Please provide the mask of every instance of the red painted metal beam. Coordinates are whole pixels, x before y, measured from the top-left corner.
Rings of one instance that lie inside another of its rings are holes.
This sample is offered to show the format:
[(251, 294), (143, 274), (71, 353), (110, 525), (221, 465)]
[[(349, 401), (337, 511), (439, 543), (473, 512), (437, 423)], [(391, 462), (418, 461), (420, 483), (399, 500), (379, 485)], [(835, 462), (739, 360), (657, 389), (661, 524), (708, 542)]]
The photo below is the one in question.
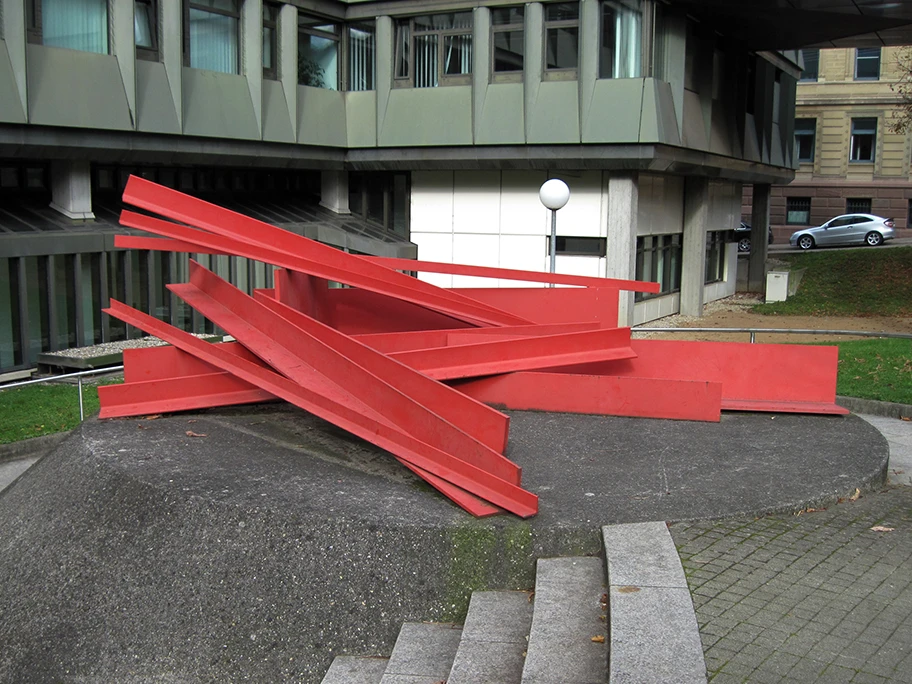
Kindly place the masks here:
[(436, 379), (453, 379), (495, 374), (513, 371), (547, 368), (598, 361), (630, 358), (635, 355), (630, 346), (630, 328), (618, 328), (609, 330), (597, 330), (527, 338), (521, 338), (395, 353), (390, 356)]
[(486, 501), (523, 517), (529, 517), (537, 513), (538, 505), (536, 496), (460, 459), (429, 446), (398, 430), (298, 385), (278, 374), (250, 363), (180, 330), (112, 299), (106, 313), (134, 326), (243, 379), (398, 456), (436, 476)]
[(574, 323), (579, 322), (600, 322), (604, 328), (619, 327), (618, 309), (619, 305), (619, 291), (614, 288), (538, 288), (526, 287), (524, 288), (464, 288), (455, 290), (483, 304), (504, 310), (538, 324)]
[(516, 337), (531, 337), (599, 329), (600, 323), (585, 322), (565, 324), (545, 324), (526, 326), (512, 326), (410, 331), (390, 333), (378, 333), (355, 335), (355, 339), (381, 352), (388, 353), (438, 347), (451, 346), (455, 343), (464, 344), (474, 341), (483, 341), (503, 336)]
[(479, 400), (498, 407), (516, 410), (528, 410), (716, 422), (720, 421), (721, 401), (721, 382), (690, 381), (536, 372), (516, 372), (495, 376), (454, 382), (453, 387)]
[[(413, 379), (411, 389), (428, 387), (414, 376), (421, 375), (392, 361), (383, 365), (377, 353), (357, 343), (345, 345), (340, 334), (299, 313), (294, 318), (308, 327), (304, 329), (249, 296), (192, 260), (190, 266), (191, 283), (167, 286), (171, 291), (255, 353), (276, 370), (305, 387), (312, 388), (339, 402), (347, 395), (381, 415), (393, 425), (431, 446), (450, 453), (511, 483), (519, 484), (520, 468), (498, 452), (440, 416), (419, 401), (401, 391), (405, 383), (396, 388), (356, 362), (365, 358), (388, 377), (399, 375)], [(503, 415), (500, 424), (500, 441), (504, 441), (506, 419)], [(358, 360), (347, 356), (350, 351)], [(322, 381), (315, 388), (314, 380)], [(296, 313), (286, 309), (288, 316)]]
[(546, 273), (533, 271), (424, 261), (398, 258), (372, 256), (366, 258), (375, 263), (397, 270), (427, 272), (508, 280), (597, 288), (610, 288), (637, 292), (658, 293), (660, 287), (658, 283), (606, 278)]
[(156, 238), (141, 236), (119, 234), (114, 236), (114, 246), (129, 249), (137, 249), (153, 251), (181, 252), (216, 255), (226, 255), (230, 253), (203, 247), (195, 243), (169, 238)]
[[(346, 253), (324, 244), (137, 177), (131, 175), (124, 190), (123, 200), (128, 203), (221, 236), (255, 247), (266, 248), (280, 254), (292, 254), (313, 264), (310, 269), (295, 269), (365, 289), (396, 294), (393, 290), (408, 293), (416, 303), (480, 322), (497, 325), (518, 324), (529, 322), (483, 306), (468, 298), (373, 263), (358, 256)], [(336, 271), (342, 278), (315, 272), (314, 268)], [(477, 318), (475, 313), (488, 309), (483, 318)], [(240, 255), (244, 253), (232, 248), (231, 253)]]
[(499, 453), (503, 453), (507, 444), (509, 425), (509, 417), (436, 381), (413, 369), (275, 300), (264, 296), (256, 296), (256, 301), (302, 330), (351, 360), (359, 366), (430, 411)]

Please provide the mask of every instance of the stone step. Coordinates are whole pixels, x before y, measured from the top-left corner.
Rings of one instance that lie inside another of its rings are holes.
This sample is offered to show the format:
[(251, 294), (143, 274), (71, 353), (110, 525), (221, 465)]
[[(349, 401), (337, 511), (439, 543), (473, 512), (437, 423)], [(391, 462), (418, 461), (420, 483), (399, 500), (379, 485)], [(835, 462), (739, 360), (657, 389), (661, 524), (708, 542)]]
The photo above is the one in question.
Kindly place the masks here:
[(607, 680), (608, 653), (606, 640), (605, 603), (606, 593), (603, 563), (599, 558), (581, 557), (538, 559), (534, 603), (534, 609), (526, 659), (521, 680), (522, 684), (604, 684)]
[(462, 632), (461, 628), (448, 624), (420, 623), (404, 623), (401, 629), (383, 676), (380, 681), (381, 684), (439, 684), (446, 681), (454, 661)]
[(505, 591), (477, 591), (472, 594), (461, 638), (447, 684), (520, 684), (521, 680), (533, 612), (533, 605), (529, 592)]
[(371, 657), (337, 656), (333, 661), (321, 684), (379, 684), (385, 672), (389, 658)]
[(676, 548), (664, 521), (606, 526), (602, 530), (608, 572), (610, 629), (610, 683), (621, 684), (705, 684), (707, 680), (701, 640), (690, 593)]

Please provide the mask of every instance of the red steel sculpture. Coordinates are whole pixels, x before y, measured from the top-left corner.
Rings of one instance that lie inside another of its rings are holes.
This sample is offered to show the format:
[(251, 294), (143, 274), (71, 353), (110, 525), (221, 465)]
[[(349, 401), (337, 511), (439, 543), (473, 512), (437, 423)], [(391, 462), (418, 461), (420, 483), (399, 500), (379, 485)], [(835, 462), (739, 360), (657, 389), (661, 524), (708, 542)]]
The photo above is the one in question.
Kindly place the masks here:
[[(142, 179), (130, 177), (123, 201), (164, 218), (124, 210), (120, 223), (160, 237), (118, 235), (114, 245), (127, 248), (241, 256), (275, 266), (275, 288), (246, 294), (191, 259), (190, 283), (168, 285), (169, 290), (237, 341), (211, 344), (113, 299), (106, 312), (171, 344), (167, 347), (134, 349), (124, 352), (124, 384), (99, 387), (102, 419), (278, 400), (285, 400), (380, 447), (463, 509), (479, 517), (506, 511), (527, 518), (538, 512), (538, 496), (521, 488), (521, 468), (505, 457), (510, 417), (490, 407), (718, 422), (721, 410), (846, 414), (835, 402), (837, 349), (826, 347), (644, 340), (631, 340), (629, 328), (617, 327), (619, 291), (659, 292), (653, 283), (353, 255)], [(400, 272), (419, 271), (566, 286), (558, 288), (440, 288)], [(329, 280), (345, 284), (349, 288), (329, 288)]]

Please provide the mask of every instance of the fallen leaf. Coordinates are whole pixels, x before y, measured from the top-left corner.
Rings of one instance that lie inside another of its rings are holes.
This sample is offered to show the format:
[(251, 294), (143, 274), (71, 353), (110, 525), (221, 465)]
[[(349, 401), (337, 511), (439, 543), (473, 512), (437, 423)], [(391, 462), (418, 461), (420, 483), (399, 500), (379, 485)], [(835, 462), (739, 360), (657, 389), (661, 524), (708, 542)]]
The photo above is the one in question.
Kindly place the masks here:
[(603, 635), (596, 635), (591, 638), (591, 641), (597, 643), (604, 643), (605, 641), (605, 636)]
[(158, 419), (162, 417), (162, 414), (153, 414), (151, 415), (145, 416), (144, 420), (154, 420)]
[(900, 419), (904, 421), (912, 421), (912, 417), (908, 416), (901, 416)]
[(207, 434), (196, 433), (190, 430), (186, 430), (186, 435), (190, 437), (207, 437)]
[(870, 528), (871, 531), (882, 532), (892, 532), (896, 528), (885, 526), (877, 525)]
[(806, 513), (822, 512), (827, 510), (824, 508), (807, 508), (798, 511), (794, 514), (799, 516)]
[(634, 586), (623, 586), (618, 588), (619, 593), (633, 593), (641, 591), (640, 587)]
[(861, 499), (861, 494), (860, 489), (856, 488), (854, 492), (849, 498), (848, 500), (852, 502), (857, 501), (860, 497)]

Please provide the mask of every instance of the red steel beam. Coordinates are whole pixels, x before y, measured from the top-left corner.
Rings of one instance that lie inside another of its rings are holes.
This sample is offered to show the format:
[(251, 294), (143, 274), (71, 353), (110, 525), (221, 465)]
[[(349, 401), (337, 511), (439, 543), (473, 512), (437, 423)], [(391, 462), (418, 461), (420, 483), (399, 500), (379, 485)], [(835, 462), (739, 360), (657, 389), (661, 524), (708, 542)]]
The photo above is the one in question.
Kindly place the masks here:
[(490, 503), (522, 517), (530, 517), (538, 511), (537, 496), (469, 464), (449, 454), (433, 448), (386, 424), (372, 419), (337, 402), (313, 392), (274, 372), (252, 364), (195, 337), (112, 299), (111, 304), (104, 312), (132, 325), (245, 380), (396, 455), (438, 477)]
[[(308, 270), (304, 272), (366, 289), (380, 287), (408, 293), (416, 303), (449, 313), (458, 313), (460, 318), (468, 316), (480, 322), (497, 325), (529, 323), (493, 309), (487, 311), (485, 318), (476, 318), (476, 312), (490, 308), (454, 292), (443, 289), (318, 242), (135, 176), (129, 177), (122, 199), (128, 203), (221, 236), (253, 246), (265, 248), (281, 254), (293, 254), (312, 263), (312, 268), (331, 269), (341, 275), (342, 279)], [(231, 253), (238, 255), (243, 253), (232, 248)]]
[(592, 362), (631, 358), (636, 355), (630, 346), (630, 328), (611, 329), (512, 339), (394, 353), (392, 357), (435, 379), (452, 379), (481, 376), (523, 370), (531, 370)]
[[(309, 327), (304, 329), (255, 300), (192, 260), (190, 266), (191, 283), (167, 286), (171, 291), (231, 335), (275, 369), (303, 386), (312, 388), (315, 374), (330, 385), (318, 390), (337, 400), (345, 393), (374, 410), (392, 424), (423, 442), (448, 453), (458, 454), (460, 458), (513, 484), (520, 482), (520, 468), (498, 452), (440, 416), (426, 406), (366, 369), (338, 348), (330, 345), (340, 343), (339, 336), (324, 329), (315, 334), (320, 325), (317, 321), (306, 322), (304, 313), (294, 318)], [(355, 352), (360, 360), (372, 356), (375, 367), (382, 367), (376, 353), (356, 343), (345, 350)], [(392, 361), (383, 368), (384, 375), (420, 375)], [(504, 434), (505, 415), (501, 424), (501, 440)]]
[(658, 283), (627, 280), (547, 273), (523, 270), (423, 261), (399, 258), (371, 256), (365, 258), (376, 263), (396, 270), (426, 272), (530, 282), (551, 283), (560, 285), (618, 289), (637, 292), (658, 293), (660, 288)]
[(454, 382), (453, 387), (481, 401), (508, 409), (564, 412), (571, 413), (719, 422), (721, 407), (721, 382), (689, 381), (537, 372), (517, 372), (483, 378)]
[(502, 453), (506, 449), (509, 427), (509, 417), (436, 381), (413, 369), (273, 299), (259, 294), (255, 300), (308, 334), (339, 352), (381, 380), (495, 451)]

